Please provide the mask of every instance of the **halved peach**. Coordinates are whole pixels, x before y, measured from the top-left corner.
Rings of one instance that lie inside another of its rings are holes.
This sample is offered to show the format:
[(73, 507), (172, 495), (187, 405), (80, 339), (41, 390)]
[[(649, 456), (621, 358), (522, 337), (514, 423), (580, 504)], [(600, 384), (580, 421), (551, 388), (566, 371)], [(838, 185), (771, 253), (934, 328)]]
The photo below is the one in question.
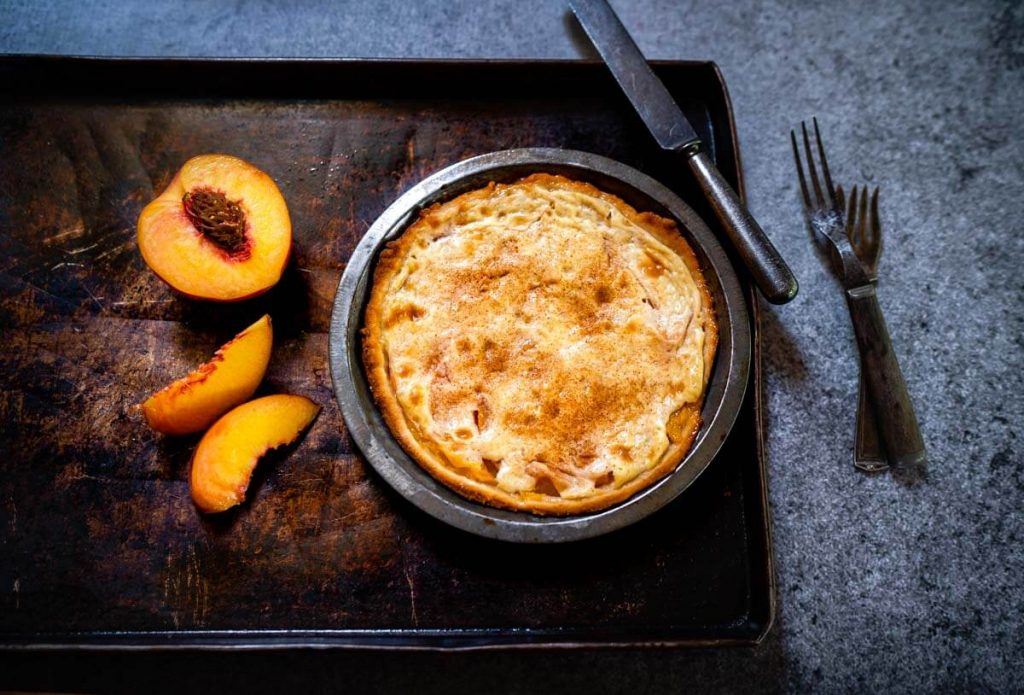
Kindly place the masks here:
[(214, 154), (194, 157), (185, 163), (162, 194), (144, 208), (138, 220), (137, 233), (139, 247), (145, 261), (156, 274), (173, 288), (191, 297), (219, 301), (236, 301), (263, 293), (278, 282), (286, 265), (291, 249), (291, 222), (285, 201), (274, 181), (265, 173), (248, 162), (229, 155)]
[(148, 423), (153, 429), (168, 434), (186, 434), (202, 431), (229, 409), (251, 397), (261, 382), (269, 361), (273, 339), (272, 325), (269, 315), (265, 315), (220, 348), (211, 359), (189, 374), (164, 388), (146, 400), (141, 406)]
[(272, 395), (253, 400), (237, 407), (218, 420), (202, 438), (193, 457), (190, 477), (192, 498), (201, 511), (212, 513), (224, 511), (242, 502), (257, 462), (269, 450), (292, 443), (312, 422), (320, 410), (319, 406), (305, 397), (292, 395)]

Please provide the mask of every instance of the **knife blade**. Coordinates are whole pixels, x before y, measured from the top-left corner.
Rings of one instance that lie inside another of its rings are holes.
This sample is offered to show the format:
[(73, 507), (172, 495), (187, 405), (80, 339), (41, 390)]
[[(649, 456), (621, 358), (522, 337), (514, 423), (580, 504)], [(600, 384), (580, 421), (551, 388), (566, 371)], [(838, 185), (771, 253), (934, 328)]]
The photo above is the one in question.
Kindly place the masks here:
[(618, 84), (662, 149), (685, 156), (687, 162), (736, 251), (748, 269), (762, 294), (772, 303), (781, 304), (792, 300), (798, 292), (798, 284), (794, 275), (762, 229), (715, 166), (694, 129), (665, 86), (652, 70), (638, 47), (606, 0), (569, 0), (570, 7)]

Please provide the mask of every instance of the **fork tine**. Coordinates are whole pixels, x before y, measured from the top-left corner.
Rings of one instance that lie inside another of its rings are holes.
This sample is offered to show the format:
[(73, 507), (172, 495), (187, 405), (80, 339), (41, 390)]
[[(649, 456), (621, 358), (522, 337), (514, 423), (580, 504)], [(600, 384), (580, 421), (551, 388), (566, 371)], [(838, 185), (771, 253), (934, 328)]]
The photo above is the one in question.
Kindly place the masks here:
[(870, 240), (868, 226), (868, 190), (865, 186), (861, 192), (859, 203), (859, 210), (857, 218), (858, 232), (858, 237), (861, 243), (867, 246), (871, 243)]
[(881, 242), (881, 227), (878, 209), (879, 188), (877, 186), (873, 193), (871, 201), (871, 208), (869, 230), (870, 228), (872, 250), (874, 255), (877, 255)]
[[(844, 191), (841, 185), (836, 188), (837, 192), (836, 196), (837, 206), (840, 215), (844, 215), (844, 212), (846, 204), (846, 200)], [(846, 232), (845, 221), (844, 223), (844, 233)], [(850, 241), (853, 245), (853, 240), (851, 237)]]
[(858, 233), (855, 224), (855, 214), (857, 206), (858, 191), (856, 185), (851, 188), (848, 204), (848, 208), (846, 213), (845, 226), (846, 235), (850, 240), (852, 245), (857, 248), (859, 244)]
[(879, 257), (882, 253), (882, 223), (879, 217), (879, 188), (877, 185), (871, 195), (871, 213), (870, 224), (867, 225), (871, 233), (871, 256), (877, 264)]
[(801, 122), (803, 141), (808, 167), (808, 171), (815, 194), (815, 203), (818, 207), (822, 207), (825, 203), (815, 165), (811, 149), (808, 133), (805, 122)]
[(794, 157), (804, 204), (805, 210), (809, 211), (812, 206), (800, 156), (799, 153), (795, 131), (791, 129), (791, 139)]
[(821, 168), (829, 197), (829, 201), (835, 205), (836, 195), (829, 169), (816, 116), (812, 118), (820, 159)]

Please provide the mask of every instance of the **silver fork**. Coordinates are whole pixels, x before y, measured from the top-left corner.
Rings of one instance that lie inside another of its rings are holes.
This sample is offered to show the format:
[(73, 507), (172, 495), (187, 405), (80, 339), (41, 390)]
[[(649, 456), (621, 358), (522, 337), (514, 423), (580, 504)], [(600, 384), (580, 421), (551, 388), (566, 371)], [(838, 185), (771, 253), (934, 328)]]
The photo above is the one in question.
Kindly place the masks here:
[(823, 176), (819, 178), (806, 124), (801, 122), (802, 139), (811, 189), (807, 185), (795, 131), (791, 131), (791, 142), (806, 213), (817, 242), (829, 248), (834, 272), (842, 284), (861, 357), (862, 371), (867, 387), (868, 397), (877, 418), (878, 430), (896, 476), (909, 484), (925, 478), (926, 454), (913, 406), (876, 296), (874, 283), (854, 250), (847, 233), (848, 225), (833, 185), (818, 125), (813, 119), (817, 156)]
[[(846, 234), (856, 255), (864, 267), (870, 281), (877, 284), (877, 267), (881, 252), (881, 239), (882, 231), (878, 209), (879, 190), (876, 186), (870, 197), (870, 215), (868, 209), (868, 193), (866, 188), (859, 192), (856, 185), (851, 189), (849, 201), (847, 206), (842, 186), (836, 186), (836, 193), (839, 210), (846, 210)], [(876, 418), (868, 397), (862, 364), (859, 380), (854, 457), (854, 467), (870, 473), (879, 472), (888, 469), (889, 465), (879, 438)]]

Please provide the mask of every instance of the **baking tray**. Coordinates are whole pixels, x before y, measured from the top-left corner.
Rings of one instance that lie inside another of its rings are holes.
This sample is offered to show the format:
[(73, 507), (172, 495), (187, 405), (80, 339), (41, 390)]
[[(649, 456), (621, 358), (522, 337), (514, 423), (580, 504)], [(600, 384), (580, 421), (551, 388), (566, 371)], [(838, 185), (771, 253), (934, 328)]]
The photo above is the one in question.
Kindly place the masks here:
[[(657, 150), (600, 63), (572, 61), (140, 60), (4, 56), (0, 68), (0, 414), (0, 645), (10, 649), (281, 648), (300, 646), (453, 649), (538, 646), (754, 644), (766, 634), (774, 617), (774, 588), (764, 462), (757, 299), (744, 278), (752, 319), (752, 378), (740, 416), (720, 455), (685, 493), (650, 518), (608, 536), (555, 547), (520, 546), (475, 537), (435, 521), (393, 493), (364, 463), (345, 431), (332, 392), (326, 353), (331, 304), (346, 259), (371, 222), (396, 197), (431, 172), (475, 154), (514, 147), (564, 147), (593, 152), (636, 167), (668, 185), (713, 226), (713, 217), (679, 161)], [(292, 262), (279, 286), (263, 297), (236, 305), (201, 304), (176, 297), (146, 269), (133, 243), (137, 215), (189, 155), (224, 150), (254, 162), (277, 179), (292, 212), (295, 242)], [(150, 433), (133, 407), (156, 388), (187, 371), (264, 311), (273, 315), (276, 347), (262, 391), (308, 394), (325, 408), (302, 444), (261, 464), (245, 506), (209, 519), (196, 513), (187, 490), (188, 458), (197, 438), (166, 438)], [(743, 191), (729, 99), (719, 73), (711, 63), (668, 62), (655, 65), (731, 183)]]

